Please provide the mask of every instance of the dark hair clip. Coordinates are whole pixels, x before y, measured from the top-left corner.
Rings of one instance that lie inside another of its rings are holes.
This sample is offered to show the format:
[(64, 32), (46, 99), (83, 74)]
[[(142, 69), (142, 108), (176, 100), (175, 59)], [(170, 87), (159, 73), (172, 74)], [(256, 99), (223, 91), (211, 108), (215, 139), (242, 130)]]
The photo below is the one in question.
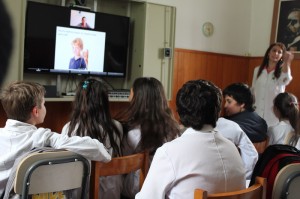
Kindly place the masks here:
[(88, 86), (89, 82), (90, 81), (84, 81), (83, 86), (82, 84), (82, 88), (86, 90)]

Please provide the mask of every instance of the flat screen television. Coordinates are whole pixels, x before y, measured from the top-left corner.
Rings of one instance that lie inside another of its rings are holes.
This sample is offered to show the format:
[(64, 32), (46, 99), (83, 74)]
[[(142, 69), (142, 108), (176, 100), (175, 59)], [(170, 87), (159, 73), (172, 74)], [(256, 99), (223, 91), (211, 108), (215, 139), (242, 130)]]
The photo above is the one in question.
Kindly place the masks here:
[(130, 21), (129, 17), (89, 11), (73, 7), (66, 7), (28, 1), (27, 4), (25, 24), (24, 61), (24, 73), (45, 73), (68, 74), (74, 74), (115, 77), (125, 77), (127, 68)]

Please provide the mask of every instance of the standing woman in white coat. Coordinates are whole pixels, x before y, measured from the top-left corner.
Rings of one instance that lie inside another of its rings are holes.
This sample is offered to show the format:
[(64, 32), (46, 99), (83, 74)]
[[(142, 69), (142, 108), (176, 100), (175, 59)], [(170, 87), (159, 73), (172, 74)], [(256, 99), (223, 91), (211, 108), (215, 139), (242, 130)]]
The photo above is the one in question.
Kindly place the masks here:
[(266, 120), (268, 126), (272, 126), (278, 122), (278, 118), (274, 115), (272, 107), (274, 98), (280, 93), (284, 92), (286, 86), (290, 83), (292, 79), (290, 66), (294, 56), (291, 52), (287, 51), (285, 45), (281, 43), (274, 43), (270, 45), (265, 54), (261, 65), (255, 68), (254, 71), (252, 83), (252, 90), (255, 97), (255, 110), (260, 116)]

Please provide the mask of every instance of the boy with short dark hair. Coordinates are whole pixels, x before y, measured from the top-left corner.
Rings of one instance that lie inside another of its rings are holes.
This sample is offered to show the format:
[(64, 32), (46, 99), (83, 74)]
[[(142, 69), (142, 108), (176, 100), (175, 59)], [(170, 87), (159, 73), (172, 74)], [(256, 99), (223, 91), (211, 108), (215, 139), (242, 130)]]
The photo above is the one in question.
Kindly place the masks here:
[(177, 110), (181, 122), (186, 128), (182, 135), (172, 141), (166, 143), (157, 149), (154, 156), (148, 173), (141, 190), (135, 197), (137, 199), (157, 199), (194, 198), (194, 189), (199, 188), (206, 190), (209, 193), (216, 193), (234, 191), (240, 190), (245, 188), (245, 169), (242, 160), (236, 147), (232, 142), (221, 135), (215, 128), (220, 113), (222, 97), (221, 90), (210, 82), (203, 80), (191, 80), (184, 84), (177, 94), (176, 101)]

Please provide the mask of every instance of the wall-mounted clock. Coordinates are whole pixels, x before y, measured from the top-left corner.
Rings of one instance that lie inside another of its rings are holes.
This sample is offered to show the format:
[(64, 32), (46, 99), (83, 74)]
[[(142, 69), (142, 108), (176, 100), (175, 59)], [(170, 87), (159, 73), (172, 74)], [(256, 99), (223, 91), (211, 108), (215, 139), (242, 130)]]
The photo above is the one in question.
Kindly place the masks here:
[(205, 22), (202, 27), (202, 31), (204, 35), (204, 36), (208, 37), (212, 35), (214, 31), (214, 27), (212, 23), (210, 22)]

